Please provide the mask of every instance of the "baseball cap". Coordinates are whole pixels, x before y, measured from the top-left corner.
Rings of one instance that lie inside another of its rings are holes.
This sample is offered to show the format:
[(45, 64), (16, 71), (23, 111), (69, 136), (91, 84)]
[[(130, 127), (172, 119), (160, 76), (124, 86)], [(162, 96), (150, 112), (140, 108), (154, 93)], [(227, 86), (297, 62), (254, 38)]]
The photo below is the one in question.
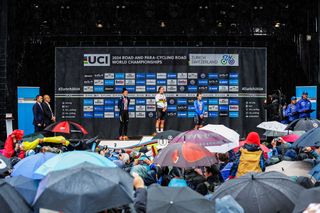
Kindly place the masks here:
[(297, 100), (296, 96), (292, 96), (291, 99), (292, 100)]
[(307, 91), (303, 91), (302, 95), (308, 95), (308, 92)]

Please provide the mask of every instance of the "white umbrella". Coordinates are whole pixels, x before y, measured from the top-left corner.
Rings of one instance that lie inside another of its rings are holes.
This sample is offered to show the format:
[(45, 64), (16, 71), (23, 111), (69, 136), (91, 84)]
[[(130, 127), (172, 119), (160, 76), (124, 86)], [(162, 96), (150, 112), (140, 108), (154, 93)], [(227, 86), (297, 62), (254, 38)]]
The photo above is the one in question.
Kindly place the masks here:
[(292, 134), (292, 131), (291, 130), (287, 131), (289, 130), (283, 131), (274, 131), (266, 130), (264, 134), (263, 135), (267, 137), (280, 137), (290, 134)]
[(256, 127), (263, 129), (271, 131), (280, 132), (282, 132), (286, 130), (287, 125), (281, 123), (277, 121), (271, 121), (267, 122), (263, 122), (261, 123)]
[(232, 142), (233, 143), (229, 143), (219, 146), (209, 146), (205, 147), (211, 152), (220, 153), (225, 153), (232, 149), (233, 149), (239, 146), (239, 139), (240, 135), (235, 131), (223, 125), (217, 125), (209, 124), (205, 126), (199, 129), (202, 130), (207, 130), (221, 135)]
[(313, 166), (311, 162), (305, 161), (282, 161), (279, 163), (266, 167), (266, 172), (273, 171), (281, 172), (282, 173), (288, 176), (308, 176), (308, 174), (311, 170)]

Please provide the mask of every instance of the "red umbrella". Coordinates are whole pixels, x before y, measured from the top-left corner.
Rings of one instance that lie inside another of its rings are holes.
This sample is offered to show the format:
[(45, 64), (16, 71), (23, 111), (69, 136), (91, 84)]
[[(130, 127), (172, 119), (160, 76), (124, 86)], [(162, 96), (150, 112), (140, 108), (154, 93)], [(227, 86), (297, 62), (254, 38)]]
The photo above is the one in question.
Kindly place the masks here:
[[(265, 153), (267, 153), (271, 151), (269, 148), (262, 144), (260, 146), (261, 150)], [(240, 141), (239, 146), (240, 147), (235, 148), (234, 151), (237, 152), (238, 152), (239, 148), (243, 146), (245, 146), (243, 145), (247, 142), (245, 141)]]
[(79, 132), (83, 134), (88, 134), (87, 130), (84, 127), (77, 123), (69, 121), (60, 121), (62, 122), (57, 122), (52, 124), (45, 128), (46, 131), (49, 131), (57, 133), (62, 133), (69, 134), (75, 132)]
[(295, 134), (288, 134), (290, 135), (283, 136), (282, 139), (287, 142), (293, 143), (294, 142), (298, 139), (300, 138), (300, 136)]
[(213, 153), (210, 152), (205, 148), (197, 144), (186, 142), (179, 143), (169, 144), (166, 148), (162, 149), (155, 159), (155, 163), (159, 164), (162, 166), (173, 166), (181, 168), (187, 168), (201, 166), (210, 166), (217, 162), (216, 158), (215, 158)]

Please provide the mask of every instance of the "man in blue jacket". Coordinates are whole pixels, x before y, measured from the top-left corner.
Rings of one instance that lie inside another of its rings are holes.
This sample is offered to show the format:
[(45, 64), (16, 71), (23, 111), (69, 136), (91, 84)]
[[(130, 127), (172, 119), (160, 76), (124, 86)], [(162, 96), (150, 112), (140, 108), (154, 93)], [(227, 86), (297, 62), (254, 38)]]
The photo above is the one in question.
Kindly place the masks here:
[(194, 121), (195, 121), (195, 128), (196, 130), (202, 127), (204, 122), (204, 112), (205, 114), (204, 106), (204, 102), (202, 100), (202, 93), (198, 92), (197, 95), (197, 100), (194, 101), (195, 113), (196, 113)]
[(310, 118), (311, 104), (310, 100), (308, 98), (308, 92), (306, 91), (304, 91), (302, 95), (302, 98), (298, 101), (297, 105), (299, 114), (299, 118)]
[(119, 113), (120, 121), (119, 136), (119, 140), (126, 140), (128, 139), (127, 134), (128, 128), (129, 114), (128, 110), (129, 108), (130, 100), (128, 96), (128, 90), (125, 88), (123, 88), (122, 95), (119, 99), (118, 102), (118, 108), (120, 112)]
[(291, 102), (287, 107), (285, 111), (285, 115), (288, 119), (289, 122), (293, 122), (291, 121), (298, 119), (299, 117), (297, 102), (297, 98), (294, 96), (292, 97), (291, 98)]

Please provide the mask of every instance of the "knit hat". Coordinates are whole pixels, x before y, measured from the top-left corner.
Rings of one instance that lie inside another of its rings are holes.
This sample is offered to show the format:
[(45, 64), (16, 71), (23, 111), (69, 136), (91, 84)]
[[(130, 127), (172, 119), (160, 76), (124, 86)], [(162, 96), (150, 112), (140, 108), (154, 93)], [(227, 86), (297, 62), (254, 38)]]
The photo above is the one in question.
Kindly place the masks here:
[(245, 141), (246, 144), (254, 144), (260, 146), (260, 137), (258, 133), (254, 132), (250, 132), (247, 137)]

